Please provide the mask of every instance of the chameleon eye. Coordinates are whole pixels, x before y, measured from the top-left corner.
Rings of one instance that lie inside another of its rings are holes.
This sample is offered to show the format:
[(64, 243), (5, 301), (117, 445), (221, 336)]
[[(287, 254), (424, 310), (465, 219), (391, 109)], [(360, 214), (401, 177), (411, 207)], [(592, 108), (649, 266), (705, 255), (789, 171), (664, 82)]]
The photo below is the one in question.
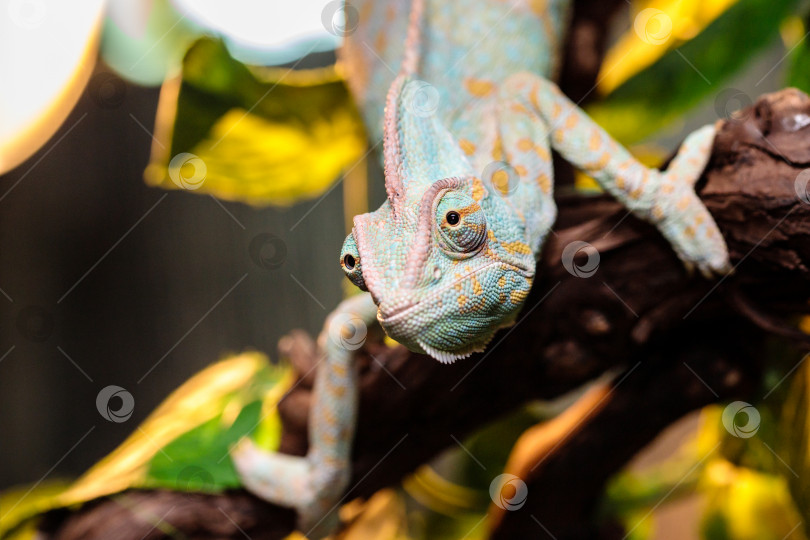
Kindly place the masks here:
[(350, 281), (363, 291), (368, 291), (362, 274), (360, 257), (358, 248), (352, 234), (350, 234), (344, 242), (341, 252), (341, 266), (344, 272)]
[(473, 198), (461, 192), (450, 190), (440, 195), (435, 204), (435, 218), (437, 227), (437, 238), (440, 246), (447, 252), (456, 257), (470, 255), (476, 252), (483, 244), (486, 238), (486, 220), (483, 210)]
[(344, 255), (343, 260), (343, 267), (350, 271), (354, 270), (354, 269), (356, 265), (356, 259), (350, 254), (348, 253)]

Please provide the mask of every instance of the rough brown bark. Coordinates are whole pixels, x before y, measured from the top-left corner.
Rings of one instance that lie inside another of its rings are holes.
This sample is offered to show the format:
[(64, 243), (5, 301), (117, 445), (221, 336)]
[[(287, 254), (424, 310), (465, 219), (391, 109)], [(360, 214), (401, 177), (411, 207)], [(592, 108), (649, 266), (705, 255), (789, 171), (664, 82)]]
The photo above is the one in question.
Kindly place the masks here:
[[(802, 171), (810, 165), (810, 128), (799, 128), (810, 111), (810, 98), (791, 89), (762, 97), (744, 116), (721, 126), (710, 163), (698, 189), (728, 242), (736, 273), (713, 283), (688, 274), (653, 227), (636, 220), (609, 198), (560, 197), (560, 217), (540, 263), (540, 274), (517, 325), (498, 334), (486, 352), (448, 366), (400, 348), (386, 348), (372, 332), (360, 356), (362, 396), (353, 461), (353, 477), (346, 498), (365, 497), (396, 482), (460, 438), (530, 400), (554, 398), (611, 369), (625, 369), (606, 403), (559, 444), (526, 479), (531, 495), (522, 510), (505, 514), (493, 536), (498, 539), (541, 535), (538, 521), (559, 539), (594, 537), (591, 514), (606, 480), (668, 424), (688, 412), (718, 400), (750, 394), (759, 372), (755, 351), (768, 334), (800, 336), (783, 323), (789, 315), (806, 311), (810, 288), (810, 206), (802, 197)], [(160, 538), (163, 533), (142, 515), (157, 516), (192, 538), (238, 538), (241, 529), (254, 538), (281, 538), (293, 525), (292, 514), (239, 491), (218, 496), (137, 492), (94, 504), (76, 513), (51, 519), (52, 538)], [(312, 380), (304, 380), (280, 406), (284, 421), (283, 451), (301, 455), (306, 449), (306, 414)], [(562, 249), (577, 239), (592, 244), (600, 254), (599, 270), (589, 278), (574, 277), (561, 264)], [(299, 333), (282, 342), (283, 352), (303, 374), (313, 362), (311, 342)], [(237, 528), (221, 514), (226, 507)]]

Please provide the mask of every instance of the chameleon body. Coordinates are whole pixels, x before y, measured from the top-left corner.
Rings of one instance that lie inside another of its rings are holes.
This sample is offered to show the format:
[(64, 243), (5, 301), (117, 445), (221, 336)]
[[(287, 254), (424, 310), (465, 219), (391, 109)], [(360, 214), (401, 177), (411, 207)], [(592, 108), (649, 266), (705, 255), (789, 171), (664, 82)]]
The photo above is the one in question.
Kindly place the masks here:
[[(421, 0), (390, 2), (363, 0), (346, 7), (357, 10), (358, 28), (346, 38), (341, 57), (349, 85), (362, 110), (373, 143), (382, 140), (387, 199), (377, 211), (357, 217), (341, 252), (341, 266), (351, 281), (371, 294), (345, 302), (336, 311), (338, 319), (357, 325), (378, 321), (389, 336), (411, 349), (448, 363), (484, 349), (499, 328), (513, 324), (532, 286), (536, 261), (556, 216), (551, 149), (594, 178), (635, 215), (656, 225), (688, 267), (696, 267), (705, 275), (729, 270), (727, 249), (715, 223), (693, 190), (709, 156), (715, 128), (709, 125), (689, 135), (666, 172), (647, 168), (639, 163), (550, 82), (558, 68), (560, 46), (570, 7), (570, 0), (457, 1)], [(351, 367), (351, 353), (328, 343), (336, 332), (327, 328), (321, 336), (326, 364), (319, 369), (310, 426), (310, 452), (305, 459), (269, 454), (245, 442), (233, 456), (248, 489), (274, 502), (296, 507), (303, 531), (320, 535), (334, 523), (333, 511), (348, 481), (349, 452), (356, 414), (356, 377)], [(339, 376), (321, 376), (338, 366)]]

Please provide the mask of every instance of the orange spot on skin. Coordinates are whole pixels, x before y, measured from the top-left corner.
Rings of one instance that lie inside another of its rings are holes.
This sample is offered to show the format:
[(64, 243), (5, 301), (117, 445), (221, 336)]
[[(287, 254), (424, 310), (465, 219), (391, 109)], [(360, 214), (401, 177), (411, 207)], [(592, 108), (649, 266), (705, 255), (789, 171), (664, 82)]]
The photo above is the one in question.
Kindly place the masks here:
[(503, 275), (499, 278), (498, 282), (498, 286), (503, 289), (506, 285), (506, 277), (507, 276)]
[(607, 151), (602, 154), (602, 155), (599, 162), (599, 167), (602, 168), (606, 167), (609, 162), (610, 162), (611, 156), (612, 154)]
[(587, 170), (597, 172), (603, 170), (609, 162), (611, 157), (610, 153), (604, 152), (596, 162), (585, 165)]
[(652, 208), (652, 215), (654, 219), (659, 220), (663, 218), (663, 211), (660, 207), (656, 206)]
[(691, 226), (687, 226), (684, 230), (684, 235), (688, 238), (694, 238), (695, 234), (695, 229)]
[(678, 202), (676, 206), (677, 209), (682, 211), (686, 209), (689, 206), (690, 200), (688, 196), (683, 196)]
[(514, 304), (519, 304), (523, 302), (528, 295), (528, 291), (518, 289), (510, 292), (510, 301)]
[(547, 10), (548, 8), (547, 4), (547, 0), (531, 0), (529, 3), (532, 12), (540, 17), (542, 17), (547, 14)]
[(459, 295), (458, 298), (458, 304), (459, 308), (463, 308), (466, 304), (468, 300), (466, 296), (462, 295)]
[(555, 120), (561, 115), (562, 111), (562, 109), (560, 105), (555, 103), (552, 108), (552, 119)]
[(629, 197), (634, 200), (637, 200), (641, 195), (642, 191), (639, 187), (629, 193)]
[(481, 180), (477, 178), (473, 178), (472, 185), (472, 195), (473, 199), (479, 202), (484, 198), (486, 191)]
[(475, 144), (470, 141), (466, 139), (459, 139), (459, 145), (462, 150), (466, 155), (470, 156), (474, 154), (476, 150)]
[(521, 176), (526, 176), (528, 173), (527, 168), (521, 165), (515, 165), (514, 168), (518, 175)]
[(549, 11), (548, 0), (530, 0), (529, 4), (531, 9), (543, 23), (544, 30), (549, 39), (552, 39), (556, 34), (554, 24)]
[(502, 140), (500, 136), (496, 138), (492, 152), (493, 159), (497, 161), (503, 160), (503, 145)]
[(483, 290), (482, 286), (475, 276), (472, 276), (473, 294), (477, 296), (483, 294)]
[(323, 415), (324, 420), (331, 426), (336, 425), (337, 419), (335, 416), (333, 411), (329, 408), (322, 408), (321, 410)]
[(577, 124), (579, 119), (577, 115), (572, 112), (568, 114), (568, 115), (565, 122), (565, 127), (568, 129), (573, 129)]
[(375, 42), (374, 46), (376, 50), (381, 51), (385, 50), (387, 46), (387, 35), (383, 30), (376, 35)]
[(539, 89), (537, 84), (534, 84), (531, 91), (529, 94), (529, 99), (531, 103), (535, 110), (535, 111), (539, 111), (540, 109), (538, 98)]
[(495, 89), (495, 86), (493, 82), (488, 80), (471, 78), (465, 78), (464, 83), (467, 90), (472, 96), (479, 97), (485, 97), (493, 93)]
[(665, 194), (670, 194), (674, 192), (674, 188), (671, 184), (662, 185), (661, 192)]
[(551, 180), (546, 173), (541, 173), (537, 176), (536, 181), (540, 187), (544, 194), (549, 194), (551, 191)]
[(599, 134), (595, 128), (591, 135), (589, 142), (589, 149), (594, 152), (600, 148), (601, 144), (601, 138)]
[(643, 171), (642, 176), (640, 182), (642, 185), (646, 184), (649, 180), (650, 176), (652, 173), (650, 170), (645, 168)]
[(541, 159), (548, 162), (552, 159), (548, 150), (545, 146), (539, 144), (535, 146), (535, 151)]
[(512, 104), (510, 108), (514, 112), (525, 115), (530, 116), (531, 112), (524, 105), (517, 103), (516, 104)]
[(345, 376), (347, 371), (346, 366), (335, 363), (332, 364), (332, 369), (335, 373), (337, 376), (341, 377)]
[(513, 242), (503, 243), (502, 245), (505, 250), (510, 253), (525, 254), (527, 255), (532, 253), (530, 247), (526, 243), (519, 241), (515, 241)]
[(517, 141), (517, 145), (518, 149), (525, 152), (530, 150), (535, 146), (532, 140), (524, 137)]

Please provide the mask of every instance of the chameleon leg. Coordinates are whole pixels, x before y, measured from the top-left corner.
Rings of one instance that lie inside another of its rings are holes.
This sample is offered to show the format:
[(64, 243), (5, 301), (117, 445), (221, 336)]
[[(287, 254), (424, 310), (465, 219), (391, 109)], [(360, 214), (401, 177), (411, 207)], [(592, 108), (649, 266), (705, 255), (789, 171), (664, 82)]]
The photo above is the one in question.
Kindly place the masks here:
[(309, 420), (309, 450), (305, 458), (263, 451), (246, 437), (231, 452), (232, 459), (246, 489), (272, 503), (296, 508), (299, 518), (299, 528), (309, 536), (319, 537), (328, 533), (337, 523), (336, 507), (349, 482), (351, 449), (355, 429), (358, 397), (356, 371), (354, 365), (354, 351), (362, 345), (367, 327), (376, 320), (377, 309), (367, 292), (345, 300), (329, 316), (318, 341), (325, 360), (317, 369)]
[(705, 275), (728, 272), (730, 268), (726, 245), (713, 219), (694, 191), (694, 186), (709, 159), (715, 132), (714, 126), (706, 126), (692, 133), (684, 142), (671, 166), (665, 171), (648, 168), (637, 161), (627, 150), (614, 140), (550, 82), (533, 74), (520, 73), (510, 77), (506, 84), (512, 92), (521, 92), (526, 96), (527, 104), (547, 125), (551, 146), (573, 165), (595, 178), (603, 188), (639, 217), (655, 224), (672, 245), (675, 251), (688, 268), (696, 267)]

